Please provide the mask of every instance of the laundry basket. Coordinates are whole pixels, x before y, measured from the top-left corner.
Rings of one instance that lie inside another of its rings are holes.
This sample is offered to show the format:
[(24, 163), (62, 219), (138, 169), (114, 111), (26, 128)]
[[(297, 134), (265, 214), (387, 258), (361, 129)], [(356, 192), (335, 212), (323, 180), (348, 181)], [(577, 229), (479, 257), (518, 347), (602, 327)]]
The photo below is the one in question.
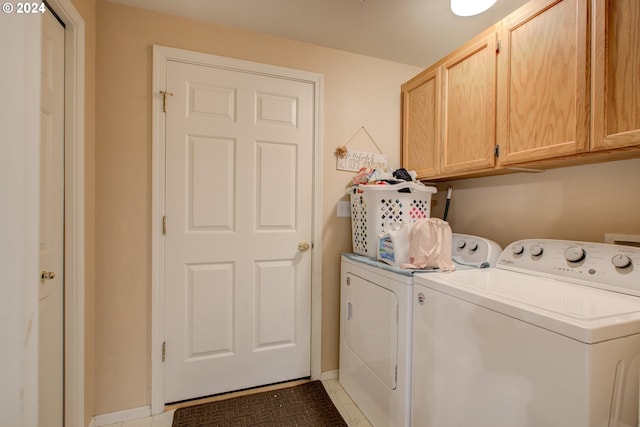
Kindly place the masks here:
[(431, 195), (437, 192), (436, 187), (426, 186), (413, 182), (407, 182), (393, 185), (358, 185), (350, 187), (347, 191), (350, 195), (353, 252), (364, 256), (375, 257), (379, 234), (389, 229), (393, 223), (411, 224), (422, 218), (430, 217)]

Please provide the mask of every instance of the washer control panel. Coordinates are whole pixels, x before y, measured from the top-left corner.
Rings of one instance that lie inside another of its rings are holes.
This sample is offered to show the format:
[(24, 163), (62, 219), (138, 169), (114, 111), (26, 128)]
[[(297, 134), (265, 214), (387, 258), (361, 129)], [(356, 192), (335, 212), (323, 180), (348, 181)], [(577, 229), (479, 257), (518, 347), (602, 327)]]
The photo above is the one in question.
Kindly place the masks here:
[(507, 246), (498, 257), (497, 268), (517, 271), (615, 291), (640, 296), (640, 248), (628, 246), (599, 243), (544, 239), (528, 239), (514, 242)]

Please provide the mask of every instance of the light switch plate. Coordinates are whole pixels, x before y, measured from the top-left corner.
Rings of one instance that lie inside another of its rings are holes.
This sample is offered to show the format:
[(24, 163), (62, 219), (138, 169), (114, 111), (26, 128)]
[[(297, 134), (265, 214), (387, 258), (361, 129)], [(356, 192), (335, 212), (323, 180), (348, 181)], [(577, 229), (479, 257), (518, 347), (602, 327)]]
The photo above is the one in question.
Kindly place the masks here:
[(338, 201), (337, 204), (337, 217), (351, 217), (350, 201)]

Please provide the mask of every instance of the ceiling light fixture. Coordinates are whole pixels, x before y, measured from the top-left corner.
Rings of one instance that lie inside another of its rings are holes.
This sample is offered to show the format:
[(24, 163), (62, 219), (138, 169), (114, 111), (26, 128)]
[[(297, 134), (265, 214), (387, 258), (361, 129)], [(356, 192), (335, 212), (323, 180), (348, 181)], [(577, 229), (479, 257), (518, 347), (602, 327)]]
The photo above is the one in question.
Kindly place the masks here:
[(471, 16), (479, 14), (485, 11), (495, 4), (497, 0), (451, 0), (451, 9), (454, 14), (460, 16)]

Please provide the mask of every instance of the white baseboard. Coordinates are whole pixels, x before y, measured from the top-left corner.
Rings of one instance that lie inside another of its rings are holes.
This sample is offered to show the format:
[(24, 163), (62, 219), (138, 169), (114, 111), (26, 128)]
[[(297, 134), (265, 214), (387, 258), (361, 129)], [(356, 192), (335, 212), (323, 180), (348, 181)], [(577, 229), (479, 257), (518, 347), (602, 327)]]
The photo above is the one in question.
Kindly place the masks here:
[(92, 422), (96, 427), (100, 427), (108, 425), (151, 416), (151, 408), (152, 407), (148, 406), (143, 407), (120, 411), (112, 413), (100, 415), (95, 416)]
[(321, 373), (320, 378), (321, 381), (335, 379), (339, 378), (338, 377), (339, 371), (337, 370), (334, 370), (330, 371), (326, 371)]

